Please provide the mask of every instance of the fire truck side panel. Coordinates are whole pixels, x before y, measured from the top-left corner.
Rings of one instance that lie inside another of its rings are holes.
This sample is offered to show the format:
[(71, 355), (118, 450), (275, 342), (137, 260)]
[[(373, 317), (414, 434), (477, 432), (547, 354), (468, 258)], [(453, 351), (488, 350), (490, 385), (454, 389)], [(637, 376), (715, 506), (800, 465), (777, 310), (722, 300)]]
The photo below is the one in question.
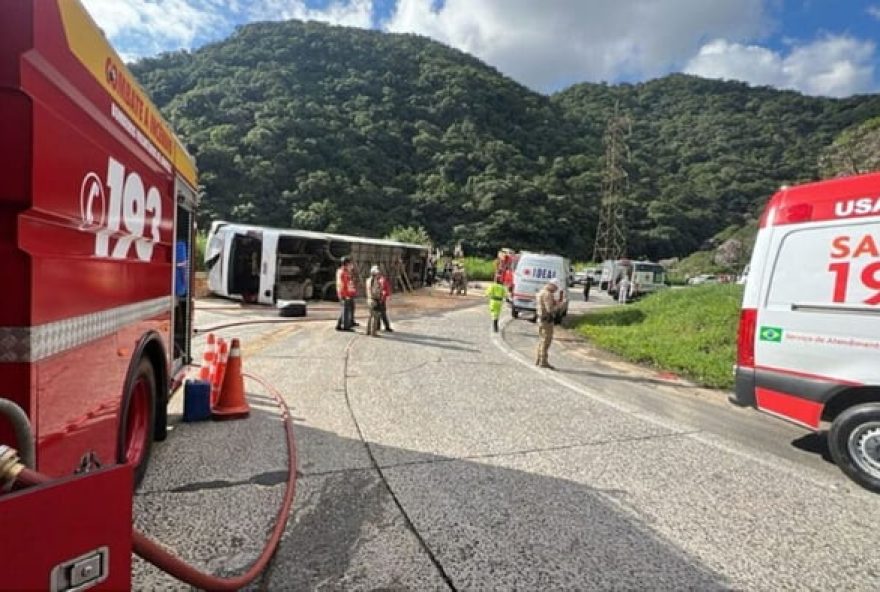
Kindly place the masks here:
[(124, 378), (124, 368), (130, 354), (117, 346), (116, 334), (90, 342), (87, 346), (75, 348), (36, 364), (37, 382), (37, 398), (41, 403), (38, 416), (38, 460), (41, 471), (55, 475), (71, 474), (81, 463), (84, 455), (91, 453), (104, 465), (116, 463), (116, 434), (121, 388)]
[[(51, 474), (69, 474), (91, 455), (103, 464), (116, 463), (123, 385), (140, 342), (150, 331), (160, 334), (167, 358), (169, 354), (173, 276), (174, 166), (185, 160), (191, 181), (195, 171), (179, 144), (162, 141), (170, 132), (75, 0), (28, 2), (0, 0), (0, 126), (4, 139), (0, 161), (5, 186), (0, 189), (0, 249), (5, 279), (15, 285), (0, 296), (0, 331), (26, 342), (23, 350), (3, 345), (0, 362), (1, 394), (22, 404), (35, 426), (38, 469)], [(93, 58), (90, 66), (83, 58), (98, 56), (107, 67), (105, 80), (98, 76)], [(0, 441), (12, 442), (10, 431), (0, 424)], [(141, 121), (132, 121), (132, 106), (140, 108)], [(166, 385), (159, 385), (162, 402)]]
[[(0, 396), (13, 400), (29, 414), (36, 414), (36, 403), (32, 388), (34, 369), (30, 364), (18, 362), (7, 350), (15, 347), (14, 329), (5, 329), (25, 325), (29, 319), (30, 285), (30, 264), (27, 256), (17, 249), (17, 216), (28, 204), (30, 193), (30, 174), (31, 152), (26, 148), (31, 145), (30, 100), (19, 89), (19, 56), (32, 42), (32, 8), (26, 3), (15, 0), (0, 0), (0, 78), (0, 179), (0, 246), (0, 267), (5, 289), (0, 290)], [(14, 442), (12, 427), (0, 417), (0, 442)]]
[[(34, 102), (33, 113), (34, 129), (33, 206), (20, 220), (20, 247), (38, 258), (39, 282), (34, 285), (32, 323), (38, 324), (120, 306), (169, 294), (170, 288), (174, 203), (172, 199), (173, 176), (164, 173), (132, 139), (123, 135), (109, 115), (113, 105), (106, 95), (101, 109), (97, 110), (64, 79), (47, 77), (60, 75), (40, 60), (28, 60), (24, 78)], [(115, 202), (118, 230), (111, 234), (107, 229)], [(89, 294), (89, 298), (58, 298), (61, 288), (71, 294)], [(148, 205), (147, 193), (155, 189), (162, 201)], [(125, 199), (126, 187), (143, 194), (131, 200)], [(155, 230), (160, 238), (159, 244), (145, 244)]]

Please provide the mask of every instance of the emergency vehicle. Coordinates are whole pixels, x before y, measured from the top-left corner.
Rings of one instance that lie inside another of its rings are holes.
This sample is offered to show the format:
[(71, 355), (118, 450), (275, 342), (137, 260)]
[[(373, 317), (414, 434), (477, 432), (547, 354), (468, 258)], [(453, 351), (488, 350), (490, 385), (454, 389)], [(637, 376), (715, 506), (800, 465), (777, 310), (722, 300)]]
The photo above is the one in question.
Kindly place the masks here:
[(616, 299), (618, 295), (618, 285), (624, 277), (629, 277), (632, 282), (630, 298), (637, 298), (667, 288), (666, 281), (665, 269), (662, 265), (648, 261), (632, 261), (628, 259), (607, 260), (603, 265), (603, 273), (600, 284), (600, 289), (605, 290)]
[(568, 314), (568, 275), (570, 266), (568, 260), (558, 255), (538, 253), (522, 252), (519, 256), (515, 269), (511, 305), (511, 313), (513, 318), (518, 318), (522, 311), (536, 312), (536, 295), (551, 279), (558, 279), (560, 283), (559, 291), (565, 302), (564, 308), (556, 320), (557, 324)]
[(190, 353), (191, 311), (189, 293), (197, 180), (194, 162), (78, 0), (0, 0), (0, 178), (0, 266), (5, 284), (0, 296), (0, 396), (17, 404), (28, 418), (15, 437), (9, 418), (0, 417), (0, 442), (22, 449), (35, 444), (36, 469), (53, 477), (120, 463), (133, 464), (137, 479), (144, 474), (153, 440), (165, 437), (166, 404), (171, 385), (181, 378)]
[(880, 491), (880, 173), (844, 178), (783, 189), (772, 197), (763, 215), (749, 268), (739, 326), (735, 402), (759, 409), (817, 431), (827, 426), (830, 452), (837, 465), (856, 482), (874, 491)]

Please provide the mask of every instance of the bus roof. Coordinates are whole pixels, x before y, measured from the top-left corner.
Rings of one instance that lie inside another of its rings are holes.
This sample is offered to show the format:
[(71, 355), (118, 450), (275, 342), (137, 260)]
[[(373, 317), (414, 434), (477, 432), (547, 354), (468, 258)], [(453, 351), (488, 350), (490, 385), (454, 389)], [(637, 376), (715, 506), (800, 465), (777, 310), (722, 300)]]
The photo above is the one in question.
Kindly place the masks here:
[(273, 227), (243, 224), (220, 221), (215, 221), (212, 225), (213, 229), (227, 228), (231, 230), (254, 231), (274, 231), (284, 236), (290, 236), (309, 239), (341, 241), (355, 243), (380, 245), (423, 250), (427, 250), (430, 246), (395, 241), (387, 239), (379, 239), (367, 237), (293, 229), (286, 229)]

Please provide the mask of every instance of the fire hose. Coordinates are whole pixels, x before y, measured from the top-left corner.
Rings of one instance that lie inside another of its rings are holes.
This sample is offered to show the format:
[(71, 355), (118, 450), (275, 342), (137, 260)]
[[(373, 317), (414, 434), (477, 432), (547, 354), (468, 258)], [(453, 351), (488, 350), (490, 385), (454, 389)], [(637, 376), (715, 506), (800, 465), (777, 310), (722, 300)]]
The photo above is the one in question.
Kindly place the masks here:
[[(204, 590), (237, 590), (250, 584), (265, 568), (276, 550), (287, 523), (295, 492), (296, 470), (296, 451), (291, 414), (281, 393), (273, 386), (260, 377), (244, 372), (246, 377), (260, 383), (275, 400), (281, 410), (285, 428), (288, 456), (288, 478), (284, 496), (275, 521), (275, 525), (262, 551), (256, 560), (244, 574), (229, 578), (223, 578), (202, 572), (188, 564), (136, 529), (132, 529), (133, 552), (145, 560), (187, 584)], [(23, 486), (32, 486), (49, 482), (53, 479), (26, 467), (17, 461), (17, 455), (8, 447), (0, 446), (0, 483), (8, 481)]]

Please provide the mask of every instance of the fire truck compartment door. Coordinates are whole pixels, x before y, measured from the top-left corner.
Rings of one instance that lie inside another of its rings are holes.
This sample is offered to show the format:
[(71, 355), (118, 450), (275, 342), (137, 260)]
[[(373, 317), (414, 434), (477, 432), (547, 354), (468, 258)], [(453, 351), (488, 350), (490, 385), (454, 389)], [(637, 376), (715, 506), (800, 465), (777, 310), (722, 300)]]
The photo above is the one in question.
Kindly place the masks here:
[(0, 522), (2, 529), (0, 540), (0, 590), (50, 590), (60, 592), (75, 590), (126, 590), (131, 588), (132, 472), (131, 466), (121, 465), (77, 476), (73, 476), (5, 495), (0, 494)]

